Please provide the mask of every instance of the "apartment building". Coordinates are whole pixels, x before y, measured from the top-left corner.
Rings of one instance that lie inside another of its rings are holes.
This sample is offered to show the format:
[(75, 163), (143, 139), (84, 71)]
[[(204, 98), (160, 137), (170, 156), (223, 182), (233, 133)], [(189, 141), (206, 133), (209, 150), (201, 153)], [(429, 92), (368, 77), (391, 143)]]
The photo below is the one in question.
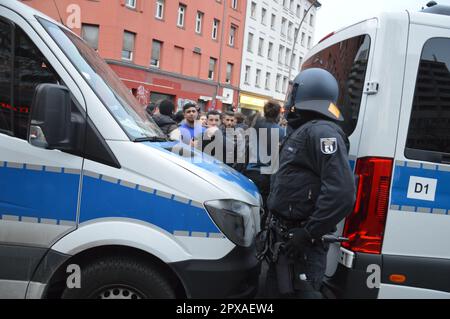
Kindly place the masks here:
[(143, 106), (167, 98), (172, 99), (180, 108), (188, 101), (196, 101), (204, 110), (215, 109), (229, 109), (238, 105), (240, 76), (244, 34), (244, 27), (247, 4), (245, 0), (76, 0), (20, 0), (67, 25), (75, 32), (86, 40), (107, 62), (136, 96)]
[[(240, 89), (240, 107), (244, 113), (250, 113), (254, 111), (262, 111), (263, 107), (267, 100), (272, 99), (284, 102), (289, 82), (298, 74), (304, 58), (314, 42), (314, 35), (317, 9), (322, 5), (318, 2), (313, 0), (248, 0), (245, 30)], [(294, 41), (297, 30), (299, 30), (295, 49)]]

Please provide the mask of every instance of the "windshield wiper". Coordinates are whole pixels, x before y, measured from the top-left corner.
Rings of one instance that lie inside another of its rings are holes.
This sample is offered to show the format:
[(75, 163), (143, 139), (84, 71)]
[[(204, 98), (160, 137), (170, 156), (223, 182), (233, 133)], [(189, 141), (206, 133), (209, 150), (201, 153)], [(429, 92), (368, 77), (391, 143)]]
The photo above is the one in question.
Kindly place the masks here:
[(149, 137), (137, 138), (133, 141), (136, 142), (166, 142), (170, 141), (166, 137), (155, 136), (153, 137)]

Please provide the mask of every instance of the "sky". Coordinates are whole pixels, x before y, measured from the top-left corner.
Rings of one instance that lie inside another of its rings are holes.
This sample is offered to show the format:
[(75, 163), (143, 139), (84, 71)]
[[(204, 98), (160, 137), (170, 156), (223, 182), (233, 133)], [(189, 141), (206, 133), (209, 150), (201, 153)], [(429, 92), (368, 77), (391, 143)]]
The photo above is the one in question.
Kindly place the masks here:
[[(406, 9), (414, 11), (418, 11), (423, 7), (425, 7), (429, 0), (319, 0), (323, 6), (318, 11), (315, 38), (316, 43), (331, 32), (336, 31), (342, 28), (374, 16), (379, 12), (387, 11), (388, 12), (402, 11)], [(450, 5), (450, 0), (436, 0), (437, 3), (445, 5)]]

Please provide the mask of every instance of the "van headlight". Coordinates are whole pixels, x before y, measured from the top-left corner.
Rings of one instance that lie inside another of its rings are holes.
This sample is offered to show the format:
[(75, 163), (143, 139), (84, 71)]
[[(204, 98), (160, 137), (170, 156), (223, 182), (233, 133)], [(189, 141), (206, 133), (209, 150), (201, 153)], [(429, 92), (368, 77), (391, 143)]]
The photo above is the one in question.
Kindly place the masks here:
[(242, 202), (234, 200), (219, 200), (215, 201), (210, 201), (205, 203), (205, 207), (213, 220), (227, 238), (231, 240), (235, 244), (239, 246), (250, 247), (253, 243), (257, 232), (257, 228), (259, 224), (259, 213), (255, 214), (256, 209), (254, 207)]

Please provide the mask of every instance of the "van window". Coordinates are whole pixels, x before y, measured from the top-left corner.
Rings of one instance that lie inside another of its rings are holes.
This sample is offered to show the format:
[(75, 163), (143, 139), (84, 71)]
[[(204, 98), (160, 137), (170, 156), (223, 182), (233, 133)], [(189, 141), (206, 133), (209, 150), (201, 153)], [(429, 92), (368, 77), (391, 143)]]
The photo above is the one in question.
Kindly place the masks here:
[(302, 70), (313, 68), (319, 68), (326, 69), (335, 76), (339, 84), (340, 95), (337, 103), (344, 117), (345, 121), (341, 124), (346, 134), (351, 135), (354, 131), (357, 125), (367, 70), (371, 41), (370, 35), (361, 35), (336, 44), (325, 49), (308, 59), (303, 65)]
[(444, 160), (443, 155), (450, 161), (450, 67), (450, 39), (442, 38), (435, 38), (427, 41), (424, 46), (420, 62), (413, 103), (405, 154), (407, 158), (435, 162), (441, 162)]
[(100, 56), (84, 41), (72, 32), (53, 23), (42, 18), (37, 18), (40, 22), (61, 49), (77, 69), (128, 135), (134, 141), (141, 141), (159, 139), (164, 139), (165, 135), (151, 118), (147, 116), (145, 110), (132, 95), (130, 91)]
[(0, 21), (0, 128), (0, 132), (23, 139), (27, 139), (29, 116), (33, 97), (36, 86), (42, 83), (58, 83), (58, 78), (55, 72), (51, 70), (49, 64), (41, 53), (26, 34), (19, 28), (11, 23), (4, 21)]

